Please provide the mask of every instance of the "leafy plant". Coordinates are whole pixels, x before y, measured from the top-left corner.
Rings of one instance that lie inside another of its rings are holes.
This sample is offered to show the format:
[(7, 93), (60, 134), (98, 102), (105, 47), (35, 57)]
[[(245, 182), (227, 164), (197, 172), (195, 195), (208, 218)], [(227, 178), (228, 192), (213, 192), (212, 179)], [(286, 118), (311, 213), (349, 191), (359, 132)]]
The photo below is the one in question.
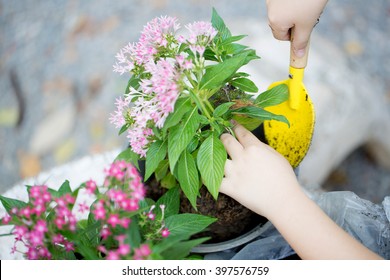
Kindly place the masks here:
[(200, 187), (204, 184), (215, 199), (217, 199), (227, 154), (219, 138), (223, 132), (232, 133), (232, 119), (253, 130), (265, 120), (276, 120), (289, 124), (286, 117), (269, 112), (264, 108), (286, 101), (288, 96), (287, 86), (281, 85), (254, 97), (259, 90), (247, 73), (240, 71), (241, 67), (258, 58), (254, 50), (237, 42), (246, 37), (242, 35), (233, 36), (221, 17), (213, 9), (211, 22), (196, 22), (186, 25), (188, 33), (187, 37), (177, 34), (180, 27), (175, 18), (167, 17), (156, 18), (146, 25), (138, 42), (124, 47), (117, 55), (118, 60), (113, 70), (122, 74), (130, 72), (131, 76), (123, 98), (117, 98), (117, 111), (111, 115), (111, 121), (120, 129), (120, 133), (127, 132), (130, 148), (123, 154), (135, 164), (141, 159), (145, 159), (146, 168), (144, 176), (145, 181), (153, 175), (167, 188), (179, 186), (195, 209)]
[[(95, 181), (89, 180), (72, 191), (68, 181), (64, 182), (58, 190), (51, 189), (44, 185), (27, 186), (29, 197), (27, 202), (0, 196), (0, 200), (7, 212), (6, 216), (1, 219), (1, 225), (14, 225), (9, 235), (15, 235), (15, 244), (11, 251), (21, 253), (28, 259), (181, 259), (188, 256), (192, 247), (204, 242), (207, 238), (189, 240), (192, 235), (201, 231), (216, 219), (196, 214), (179, 214), (179, 191), (177, 187), (171, 189), (155, 202), (144, 198), (145, 189), (140, 177), (133, 165), (120, 160), (113, 163), (106, 171), (106, 176), (103, 186), (98, 187)], [(95, 198), (89, 207), (85, 201), (76, 203), (77, 199)], [(20, 250), (19, 244), (24, 246)]]

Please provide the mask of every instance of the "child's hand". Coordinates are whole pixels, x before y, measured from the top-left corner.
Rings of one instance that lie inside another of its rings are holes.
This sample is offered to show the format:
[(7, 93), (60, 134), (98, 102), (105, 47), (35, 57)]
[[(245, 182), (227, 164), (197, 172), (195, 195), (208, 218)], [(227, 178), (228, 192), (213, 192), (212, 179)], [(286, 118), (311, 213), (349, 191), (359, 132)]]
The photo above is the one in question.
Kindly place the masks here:
[(305, 50), (311, 33), (327, 2), (327, 0), (266, 0), (267, 5), (269, 22), (274, 38), (281, 40), (290, 40), (290, 28), (294, 27), (294, 39), (292, 43), (292, 46), (296, 56), (301, 57), (305, 54)]
[(286, 159), (271, 147), (261, 142), (249, 131), (240, 125), (236, 125), (234, 131), (238, 140), (229, 134), (222, 134), (221, 139), (231, 159), (228, 159), (225, 165), (225, 176), (221, 185), (220, 191), (230, 196), (245, 206), (261, 215), (268, 217), (269, 214), (274, 214), (277, 209), (283, 205), (283, 201), (300, 188), (292, 168)]

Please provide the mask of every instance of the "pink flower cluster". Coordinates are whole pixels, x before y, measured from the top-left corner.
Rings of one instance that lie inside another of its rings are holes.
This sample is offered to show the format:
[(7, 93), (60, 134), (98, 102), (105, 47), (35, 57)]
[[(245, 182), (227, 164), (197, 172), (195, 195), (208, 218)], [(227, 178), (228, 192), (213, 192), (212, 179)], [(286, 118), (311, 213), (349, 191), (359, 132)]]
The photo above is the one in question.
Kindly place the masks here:
[(193, 69), (195, 62), (180, 48), (181, 44), (187, 44), (194, 55), (198, 53), (202, 56), (207, 45), (211, 43), (217, 32), (209, 22), (196, 22), (186, 26), (190, 33), (187, 39), (181, 35), (176, 37), (176, 32), (180, 28), (176, 18), (168, 17), (160, 17), (152, 20), (145, 26), (137, 43), (126, 45), (116, 56), (117, 60), (113, 71), (122, 74), (131, 72), (140, 79), (139, 88), (130, 87), (128, 97), (116, 99), (116, 111), (110, 116), (110, 121), (118, 128), (128, 125), (127, 135), (131, 147), (134, 152), (145, 158), (149, 144), (153, 139), (152, 127), (162, 128), (168, 115), (174, 110), (174, 106), (178, 98), (184, 91), (184, 87), (189, 84), (184, 73)]
[(122, 74), (130, 72), (136, 66), (142, 66), (154, 60), (159, 51), (169, 48), (171, 43), (173, 43), (172, 38), (174, 38), (176, 32), (180, 27), (176, 18), (164, 16), (166, 17), (162, 17), (156, 18), (147, 23), (142, 32), (139, 41), (136, 43), (130, 43), (121, 49), (117, 55), (116, 54), (117, 61), (114, 67), (114, 71)]
[(206, 47), (206, 45), (207, 47), (217, 34), (218, 32), (215, 30), (210, 22), (205, 22), (201, 21), (199, 22), (195, 22), (191, 24), (186, 25), (186, 28), (189, 30), (190, 34), (188, 40), (189, 45), (191, 50), (195, 55), (196, 51), (202, 57)]
[(61, 230), (76, 231), (76, 219), (71, 210), (75, 202), (75, 198), (69, 194), (64, 195), (54, 199), (48, 190), (47, 186), (36, 185), (31, 187), (29, 190), (30, 203), (24, 207), (11, 209), (12, 215), (2, 220), (4, 224), (8, 223), (12, 220), (16, 220), (20, 222), (15, 227), (13, 233), (15, 237), (15, 243), (12, 252), (17, 251), (16, 246), (18, 242), (23, 243), (28, 250), (24, 253), (28, 259), (51, 259), (52, 255), (49, 250), (49, 246), (55, 246), (63, 248), (67, 251), (74, 250), (74, 244), (66, 239), (63, 235), (59, 234), (51, 237), (48, 223), (46, 219), (47, 213), (54, 209), (49, 205), (54, 201), (55, 203), (53, 220), (54, 226)]
[[(92, 212), (96, 220), (102, 222), (102, 229), (100, 233), (103, 242), (110, 238), (118, 242), (117, 248), (114, 249), (106, 248), (103, 244), (99, 246), (99, 250), (105, 254), (107, 259), (114, 260), (124, 258), (144, 259), (148, 257), (151, 252), (148, 245), (144, 244), (139, 248), (135, 248), (131, 250), (130, 246), (124, 242), (126, 237), (122, 234), (129, 226), (131, 222), (130, 218), (126, 217), (125, 213), (136, 211), (139, 209), (139, 201), (145, 198), (145, 190), (142, 179), (134, 166), (124, 161), (116, 161), (105, 170), (106, 176), (104, 186), (111, 186), (92, 207)], [(90, 180), (88, 185), (94, 185)], [(154, 235), (155, 231), (149, 234)], [(160, 227), (157, 222), (157, 227)], [(153, 230), (153, 227), (148, 227)]]
[[(129, 213), (139, 210), (139, 202), (145, 198), (145, 189), (140, 175), (134, 166), (124, 161), (116, 161), (105, 170), (106, 176), (103, 187), (107, 188), (107, 192), (101, 193), (95, 181), (90, 180), (82, 185), (86, 193), (97, 198), (91, 207), (82, 202), (79, 206), (79, 211), (90, 211), (96, 221), (96, 229), (99, 234), (100, 240), (96, 248), (96, 252), (101, 252), (106, 259), (147, 259), (151, 253), (151, 249), (147, 243), (141, 245), (137, 248), (131, 248), (126, 241), (127, 232), (132, 223)], [(57, 191), (51, 190), (46, 186), (37, 185), (29, 188), (29, 201), (22, 207), (13, 207), (6, 216), (2, 218), (0, 224), (11, 224), (15, 225), (12, 233), (15, 237), (15, 242), (11, 252), (19, 252), (17, 245), (20, 241), (27, 248), (23, 253), (27, 259), (51, 259), (65, 252), (77, 251), (77, 238), (80, 228), (76, 217), (72, 211), (77, 199), (69, 193), (59, 196)], [(148, 214), (140, 214), (141, 219), (149, 221), (144, 224), (140, 224), (151, 238), (150, 242), (169, 236), (169, 232), (164, 223), (164, 210), (162, 217), (157, 221), (153, 220), (155, 216), (151, 209)], [(162, 210), (165, 206), (160, 206)]]

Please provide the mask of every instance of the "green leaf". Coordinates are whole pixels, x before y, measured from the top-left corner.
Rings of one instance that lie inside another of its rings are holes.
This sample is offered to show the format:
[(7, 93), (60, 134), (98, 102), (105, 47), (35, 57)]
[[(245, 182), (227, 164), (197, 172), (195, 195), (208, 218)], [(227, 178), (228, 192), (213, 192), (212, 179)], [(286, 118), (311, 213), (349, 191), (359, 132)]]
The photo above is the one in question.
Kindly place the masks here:
[(134, 248), (138, 248), (140, 245), (142, 241), (142, 239), (139, 226), (138, 223), (138, 217), (136, 216), (134, 217), (133, 217), (132, 221), (127, 231), (127, 238), (129, 241), (131, 247)]
[(265, 120), (275, 120), (280, 121), (286, 123), (289, 127), (289, 122), (285, 116), (279, 115), (274, 114), (259, 107), (251, 106), (246, 106), (248, 107), (243, 107), (233, 110), (231, 110), (232, 114), (238, 114), (257, 119), (264, 121)]
[(79, 243), (81, 242), (76, 242), (77, 251), (82, 255), (84, 260), (98, 260), (99, 258), (97, 251), (93, 247), (83, 244)]
[(176, 101), (174, 111), (170, 114), (168, 116), (164, 124), (163, 130), (166, 132), (168, 128), (169, 128), (178, 124), (186, 113), (191, 110), (192, 106), (191, 105), (191, 101), (189, 97), (184, 97), (186, 98), (180, 98)]
[(162, 239), (161, 242), (158, 243), (153, 246), (153, 253), (155, 253), (159, 254), (162, 252), (169, 250), (173, 247), (177, 246), (177, 244), (184, 240), (186, 240), (191, 236), (185, 235), (176, 235), (172, 236), (172, 234), (166, 238)]
[(215, 109), (213, 113), (213, 116), (216, 117), (220, 117), (224, 114), (229, 110), (231, 106), (235, 104), (235, 102), (228, 102), (224, 103), (220, 105), (216, 108)]
[(254, 82), (247, 78), (239, 78), (232, 80), (230, 83), (235, 87), (236, 87), (245, 92), (249, 92), (254, 93), (258, 92), (258, 89)]
[(279, 85), (274, 87), (262, 93), (256, 98), (254, 103), (258, 106), (264, 108), (280, 104), (288, 100), (289, 95), (288, 88), (286, 84), (281, 84)]
[(232, 77), (234, 78), (249, 77), (250, 75), (248, 73), (242, 72), (238, 72)]
[(250, 131), (254, 130), (255, 129), (263, 123), (263, 121), (258, 119), (251, 118), (244, 115), (235, 114), (232, 118), (234, 120), (243, 126)]
[(195, 210), (197, 209), (196, 204), (197, 197), (199, 193), (199, 177), (198, 172), (195, 161), (191, 154), (186, 150), (182, 154), (179, 160), (178, 165), (178, 179), (181, 188)]
[(221, 63), (210, 66), (206, 69), (205, 73), (202, 78), (199, 85), (201, 89), (217, 89), (223, 85), (231, 76), (233, 76), (238, 69), (245, 64), (248, 53), (244, 51), (244, 53), (238, 55), (227, 59)]
[(163, 252), (161, 254), (164, 259), (171, 260), (180, 260), (188, 256), (193, 248), (200, 244), (201, 244), (210, 239), (211, 238), (205, 237), (204, 238), (200, 238), (192, 240), (184, 241), (180, 242), (174, 246)]
[(180, 190), (178, 186), (177, 186), (168, 190), (164, 195), (160, 197), (156, 203), (156, 206), (163, 205), (165, 205), (165, 218), (169, 217), (170, 216), (175, 215), (179, 213), (180, 203)]
[(62, 196), (66, 194), (71, 194), (72, 192), (71, 188), (70, 187), (69, 181), (67, 180), (65, 180), (63, 184), (61, 186), (58, 191), (59, 195)]
[(211, 224), (217, 220), (216, 218), (208, 217), (203, 215), (187, 213), (179, 214), (170, 216), (165, 219), (165, 224), (171, 233), (170, 236), (190, 236), (197, 233), (201, 232)]
[(135, 88), (133, 89), (138, 89), (140, 80), (139, 78), (133, 75), (129, 80), (125, 91), (125, 94), (128, 94), (130, 91), (130, 87)]
[(126, 130), (127, 132), (127, 130), (130, 126), (131, 125), (127, 123), (123, 125), (119, 131), (118, 134), (119, 135), (123, 134)]
[(222, 143), (215, 133), (212, 133), (201, 145), (197, 157), (197, 164), (204, 184), (215, 199), (217, 199), (218, 195), (218, 191), (223, 178), (224, 172), (224, 168), (227, 157), (227, 154), (223, 144)]
[(139, 170), (139, 166), (138, 162), (140, 158), (140, 156), (136, 153), (131, 150), (131, 148), (127, 148), (127, 149), (123, 151), (116, 157), (114, 161), (121, 160), (123, 160), (132, 164)]
[(187, 147), (191, 140), (194, 136), (199, 125), (198, 120), (199, 115), (197, 107), (194, 107), (189, 113), (185, 115), (181, 124), (171, 128), (168, 138), (168, 154), (170, 165), (170, 169), (172, 173), (180, 155), (183, 151)]
[(177, 182), (175, 177), (170, 171), (160, 182), (162, 187), (169, 189), (175, 187), (177, 184)]
[(165, 140), (163, 141), (159, 140), (154, 142), (153, 142), (149, 148), (146, 155), (146, 163), (145, 161), (146, 168), (144, 181), (147, 181), (150, 176), (156, 169), (161, 161), (166, 157), (167, 151), (167, 141)]
[(15, 199), (5, 197), (0, 195), (0, 200), (2, 203), (5, 209), (10, 216), (12, 214), (11, 211), (11, 210), (16, 207), (18, 209), (20, 209), (26, 207), (28, 204), (25, 202)]
[(223, 40), (222, 41), (221, 45), (224, 46), (224, 45), (228, 45), (232, 43), (240, 40), (248, 36), (246, 35), (239, 35), (235, 36), (232, 36), (227, 38)]
[(226, 51), (230, 54), (239, 54), (248, 49), (248, 47), (244, 45), (235, 43), (233, 43), (225, 47)]
[(168, 160), (164, 160), (160, 162), (160, 163), (155, 171), (155, 177), (157, 181), (159, 181), (163, 179), (166, 175), (168, 171), (169, 163), (169, 161)]
[(213, 27), (219, 32), (219, 37), (220, 35), (222, 39), (225, 39), (231, 37), (231, 33), (229, 29), (227, 27), (223, 20), (219, 15), (215, 9), (214, 7), (212, 11), (212, 15), (211, 22)]

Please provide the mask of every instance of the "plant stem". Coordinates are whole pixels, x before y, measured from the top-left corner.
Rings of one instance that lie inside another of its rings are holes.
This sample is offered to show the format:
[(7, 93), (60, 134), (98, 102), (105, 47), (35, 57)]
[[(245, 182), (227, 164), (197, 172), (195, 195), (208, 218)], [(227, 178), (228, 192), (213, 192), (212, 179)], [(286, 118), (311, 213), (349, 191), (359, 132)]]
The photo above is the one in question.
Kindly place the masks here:
[[(198, 92), (196, 92), (190, 91), (190, 95), (199, 108), (209, 120), (211, 120), (211, 116), (201, 99), (200, 100)], [(196, 89), (193, 90), (197, 91)]]

